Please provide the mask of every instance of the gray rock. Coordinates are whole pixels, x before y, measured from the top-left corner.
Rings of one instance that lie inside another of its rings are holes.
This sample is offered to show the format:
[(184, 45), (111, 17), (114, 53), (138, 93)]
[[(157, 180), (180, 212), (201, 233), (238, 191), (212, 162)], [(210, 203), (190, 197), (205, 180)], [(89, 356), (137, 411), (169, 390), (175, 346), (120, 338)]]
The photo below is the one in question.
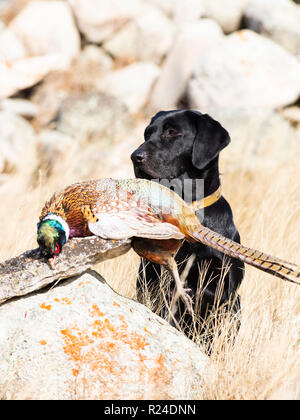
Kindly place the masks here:
[(105, 240), (96, 236), (92, 236), (81, 238), (73, 238), (65, 244), (61, 253), (55, 260), (55, 266), (51, 265), (48, 260), (41, 255), (39, 248), (27, 251), (15, 257), (0, 263), (0, 303), (4, 302), (18, 296), (23, 296), (29, 293), (40, 289), (50, 284), (72, 276), (78, 275), (100, 262), (119, 256), (129, 251), (131, 246), (131, 239), (119, 240)]
[(242, 110), (234, 112), (225, 109), (217, 113), (212, 114), (229, 132), (232, 140), (229, 146), (222, 151), (221, 158), (224, 173), (239, 170), (256, 170), (256, 168), (263, 167), (267, 170), (285, 165), (291, 160), (300, 159), (300, 133), (281, 115), (277, 112), (271, 111), (247, 110), (249, 111)]
[(35, 121), (39, 127), (47, 126), (55, 117), (62, 102), (70, 95), (72, 96), (77, 95), (95, 93), (95, 87), (99, 81), (104, 75), (112, 70), (114, 64), (112, 58), (102, 49), (93, 45), (87, 45), (73, 62), (72, 67), (64, 71), (53, 72), (46, 76), (44, 80), (36, 87), (31, 98), (39, 107), (39, 112)]
[(56, 120), (56, 126), (57, 130), (68, 135), (78, 142), (85, 143), (102, 142), (102, 144), (110, 144), (125, 135), (131, 126), (132, 120), (125, 105), (117, 99), (108, 94), (96, 92), (94, 93), (86, 93), (70, 95), (61, 102)]
[(29, 118), (32, 118), (38, 115), (38, 106), (32, 102), (28, 100), (19, 98), (7, 98), (0, 101), (0, 109)]
[(19, 90), (32, 86), (44, 78), (50, 71), (63, 69), (67, 68), (80, 51), (80, 41), (79, 34), (75, 25), (70, 8), (65, 2), (59, 1), (51, 2), (35, 1), (28, 3), (0, 34), (0, 54), (1, 58), (0, 67), (0, 97), (4, 98), (13, 94)]
[(69, 3), (76, 17), (79, 28), (88, 40), (95, 43), (100, 43), (122, 28), (122, 26), (135, 17), (143, 10), (144, 5), (142, 1), (138, 0), (116, 0), (68, 0)]
[(85, 399), (201, 399), (206, 375), (211, 367), (208, 359), (197, 346), (163, 320), (138, 303), (120, 296), (113, 291), (96, 272), (89, 271), (58, 286), (47, 291), (6, 303), (0, 307), (0, 381), (1, 399), (60, 399), (64, 400)]
[(37, 159), (38, 163), (34, 173), (34, 174), (38, 180), (41, 172), (46, 178), (50, 176), (54, 173), (58, 175), (63, 173), (65, 170), (66, 160), (68, 156), (75, 156), (79, 151), (79, 144), (71, 137), (57, 130), (42, 129), (37, 135), (36, 145)]
[(119, 60), (129, 63), (135, 61), (151, 61), (159, 65), (164, 56), (168, 51), (172, 44), (175, 33), (175, 27), (171, 20), (163, 13), (158, 9), (148, 6), (143, 13), (136, 18), (132, 20), (113, 36), (106, 41), (103, 46), (106, 51)]
[(176, 24), (180, 27), (185, 24), (190, 22), (195, 21), (205, 14), (205, 10), (203, 4), (203, 0), (163, 0), (165, 1), (157, 0), (149, 0), (146, 2), (149, 2), (162, 10), (166, 14), (173, 19)]
[(12, 31), (20, 40), (25, 47), (26, 51), (26, 56), (40, 56), (50, 54), (62, 54), (67, 66), (75, 56), (76, 57), (80, 49), (80, 40), (78, 31), (75, 24), (71, 9), (65, 2), (61, 1), (50, 2), (38, 1), (29, 2), (25, 6), (9, 24), (8, 29)]
[(100, 90), (117, 98), (124, 103), (131, 113), (134, 114), (138, 112), (147, 102), (152, 88), (160, 73), (160, 68), (153, 63), (148, 61), (146, 62), (137, 62), (110, 73), (104, 76), (97, 85)]
[(208, 48), (214, 48), (222, 40), (223, 36), (222, 30), (215, 21), (208, 19), (201, 19), (185, 25), (177, 36), (171, 49), (165, 60), (159, 77), (154, 87), (151, 97), (151, 106), (155, 112), (162, 109), (172, 109), (176, 107), (178, 102), (185, 93), (188, 81), (196, 64), (203, 54)]
[(173, 0), (173, 4), (171, 6), (171, 12), (173, 20), (177, 24), (179, 28), (183, 25), (190, 22), (196, 21), (205, 14), (205, 9), (203, 4), (203, 0)]
[(264, 35), (285, 48), (292, 53), (296, 55), (300, 55), (300, 7), (296, 5), (290, 0), (250, 0), (244, 12), (244, 22), (245, 26)]
[(48, 55), (37, 57), (29, 57), (27, 58), (4, 63), (0, 62), (0, 99), (8, 97), (23, 89), (36, 85), (39, 82), (48, 74), (52, 71), (65, 68), (60, 55), (54, 54), (48, 54)]
[(93, 79), (107, 72), (112, 70), (114, 65), (113, 59), (101, 48), (95, 45), (89, 45), (85, 46), (82, 51), (78, 57), (77, 62), (75, 62), (75, 67), (74, 71), (80, 72), (81, 77), (88, 74), (88, 77)]
[(188, 87), (188, 98), (190, 107), (198, 109), (203, 112), (215, 112), (225, 109), (229, 110), (258, 109), (272, 109), (292, 103), (300, 96), (300, 63), (293, 56), (280, 46), (260, 35), (248, 30), (242, 30), (226, 37), (222, 44), (205, 52), (198, 62)]
[(202, 0), (205, 11), (205, 16), (215, 20), (221, 26), (225, 33), (233, 32), (239, 28), (242, 18), (244, 10), (249, 0)]
[(17, 170), (20, 165), (33, 157), (35, 148), (35, 137), (34, 132), (30, 124), (22, 117), (7, 111), (0, 111), (0, 173), (5, 172), (11, 172)]

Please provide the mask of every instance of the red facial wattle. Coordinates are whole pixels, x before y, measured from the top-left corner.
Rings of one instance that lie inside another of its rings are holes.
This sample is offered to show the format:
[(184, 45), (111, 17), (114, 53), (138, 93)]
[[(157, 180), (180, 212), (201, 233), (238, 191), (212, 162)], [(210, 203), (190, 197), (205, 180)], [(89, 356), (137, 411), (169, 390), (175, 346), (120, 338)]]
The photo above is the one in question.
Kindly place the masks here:
[(55, 250), (54, 255), (58, 255), (59, 254), (61, 249), (60, 248), (59, 244), (57, 242)]

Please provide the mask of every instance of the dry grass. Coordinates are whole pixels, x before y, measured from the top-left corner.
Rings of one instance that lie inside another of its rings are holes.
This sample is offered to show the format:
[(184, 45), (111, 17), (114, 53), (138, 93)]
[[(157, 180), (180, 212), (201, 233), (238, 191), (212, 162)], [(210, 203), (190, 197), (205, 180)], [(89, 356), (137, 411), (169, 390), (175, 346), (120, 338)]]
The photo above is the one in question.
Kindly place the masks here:
[[(220, 368), (220, 376), (208, 389), (207, 398), (246, 399), (300, 398), (300, 366), (299, 357), (300, 307), (299, 303), (300, 291), (298, 287), (274, 278), (247, 266), (245, 279), (241, 287), (242, 307), (241, 327), (236, 340), (222, 341), (222, 335), (226, 339), (226, 326), (221, 329), (222, 333), (215, 345), (212, 357)], [(240, 230), (243, 243), (263, 250), (291, 261), (299, 262), (300, 256), (298, 241), (298, 225), (300, 217), (300, 195), (299, 164), (295, 161), (286, 166), (267, 171), (263, 169), (250, 173), (233, 173), (223, 177), (224, 191), (234, 210), (236, 222)]]
[[(211, 357), (219, 372), (217, 378), (211, 377), (206, 386), (205, 395), (206, 399), (268, 399), (277, 398), (300, 399), (300, 360), (299, 347), (300, 315), (300, 289), (296, 286), (274, 278), (255, 269), (247, 267), (245, 279), (240, 289), (242, 300), (241, 326), (235, 341), (231, 334), (233, 327), (228, 320), (224, 319), (219, 323), (220, 333), (215, 341)], [(295, 262), (300, 261), (299, 235), (298, 231), (300, 211), (300, 190), (299, 161), (289, 162), (286, 166), (265, 170), (262, 157), (260, 166), (254, 172), (240, 171), (226, 173), (226, 159), (222, 162), (224, 194), (231, 204), (243, 243)], [(0, 244), (0, 261), (13, 256), (28, 248), (36, 247), (36, 224), (40, 210), (46, 198), (63, 186), (77, 180), (77, 176), (72, 169), (80, 162), (81, 156), (71, 156), (64, 163), (63, 177), (61, 172), (54, 172), (49, 180), (43, 179), (43, 173), (39, 176), (36, 186), (32, 186), (31, 179), (32, 168), (35, 163), (25, 159), (20, 172), (9, 176), (0, 186), (0, 228), (2, 240)], [(96, 267), (118, 293), (131, 297), (135, 297), (135, 282), (139, 259), (133, 252), (117, 260), (108, 261)], [(121, 168), (116, 172), (114, 167), (91, 167), (89, 175), (93, 178), (103, 176), (120, 176)], [(129, 150), (124, 156), (124, 176), (130, 176)], [(137, 136), (136, 145), (140, 142), (141, 137)]]

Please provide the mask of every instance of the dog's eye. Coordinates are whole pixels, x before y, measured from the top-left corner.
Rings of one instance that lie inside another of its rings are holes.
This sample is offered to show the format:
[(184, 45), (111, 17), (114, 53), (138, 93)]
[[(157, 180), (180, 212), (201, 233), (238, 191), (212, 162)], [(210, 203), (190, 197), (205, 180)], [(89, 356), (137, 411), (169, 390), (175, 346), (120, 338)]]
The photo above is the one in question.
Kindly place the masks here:
[(164, 135), (168, 137), (173, 137), (182, 135), (181, 134), (181, 133), (174, 129), (170, 127), (168, 128), (164, 131)]

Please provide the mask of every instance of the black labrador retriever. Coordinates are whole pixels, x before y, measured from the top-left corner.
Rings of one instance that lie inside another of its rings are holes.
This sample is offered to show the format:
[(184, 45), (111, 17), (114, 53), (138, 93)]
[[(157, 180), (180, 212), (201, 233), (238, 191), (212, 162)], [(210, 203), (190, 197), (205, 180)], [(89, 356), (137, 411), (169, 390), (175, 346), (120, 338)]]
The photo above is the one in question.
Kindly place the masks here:
[[(159, 111), (151, 120), (144, 133), (145, 141), (131, 156), (136, 177), (159, 181), (168, 180), (170, 188), (180, 193), (186, 184), (190, 187), (184, 189), (184, 199), (197, 207), (197, 203), (203, 204), (203, 197), (210, 197), (207, 202), (207, 207), (196, 212), (198, 218), (203, 225), (239, 243), (240, 237), (234, 223), (231, 208), (223, 196), (218, 197), (217, 193), (220, 189), (219, 164), (219, 152), (230, 143), (229, 133), (216, 121), (208, 115), (192, 110)], [(200, 243), (191, 244), (185, 241), (176, 256), (176, 260), (180, 274), (186, 273), (185, 267), (189, 263), (189, 268), (185, 285), (191, 289), (190, 294), (193, 299), (195, 312), (200, 320), (198, 324), (198, 332), (203, 332), (203, 322), (215, 308), (217, 304), (225, 308), (227, 312), (235, 314), (240, 308), (240, 301), (237, 290), (243, 278), (244, 264), (239, 260), (227, 258), (227, 272), (224, 268), (224, 254)], [(141, 264), (137, 284), (137, 297), (140, 302), (145, 303), (146, 293), (152, 302), (162, 302), (159, 296), (159, 286), (161, 279), (160, 265), (143, 261)], [(175, 314), (175, 318), (183, 331), (190, 336), (194, 333), (195, 325), (192, 321), (192, 317), (185, 310), (184, 305), (180, 301)], [(164, 302), (170, 303), (176, 286), (171, 282), (165, 296)], [(154, 304), (154, 309), (163, 317), (167, 317), (168, 311), (161, 306), (157, 311)], [(199, 184), (205, 187), (199, 189)], [(193, 260), (188, 259), (193, 255)]]

